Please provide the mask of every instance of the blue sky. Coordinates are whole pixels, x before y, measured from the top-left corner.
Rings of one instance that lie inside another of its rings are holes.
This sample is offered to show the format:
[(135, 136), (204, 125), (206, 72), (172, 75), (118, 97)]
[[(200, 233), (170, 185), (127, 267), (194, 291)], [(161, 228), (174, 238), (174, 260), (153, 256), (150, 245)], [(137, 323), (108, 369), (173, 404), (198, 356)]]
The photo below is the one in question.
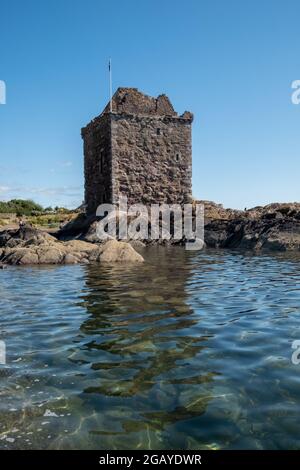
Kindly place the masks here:
[(227, 207), (245, 208), (277, 201), (299, 201), (300, 147), (300, 107), (291, 103), (291, 82), (300, 78), (299, 31), (300, 2), (296, 0), (255, 0), (244, 2), (233, 0), (125, 0), (82, 0), (14, 1), (0, 0), (0, 79), (5, 81), (7, 88), (7, 105), (0, 105), (0, 199), (5, 200), (15, 197), (31, 198), (45, 205), (78, 206), (83, 198), (83, 159), (80, 129), (103, 109), (109, 97), (107, 62), (111, 56), (113, 64), (113, 87), (132, 86), (154, 96), (166, 92), (180, 114), (186, 109), (194, 112), (193, 137), (193, 192), (195, 197), (223, 203)]

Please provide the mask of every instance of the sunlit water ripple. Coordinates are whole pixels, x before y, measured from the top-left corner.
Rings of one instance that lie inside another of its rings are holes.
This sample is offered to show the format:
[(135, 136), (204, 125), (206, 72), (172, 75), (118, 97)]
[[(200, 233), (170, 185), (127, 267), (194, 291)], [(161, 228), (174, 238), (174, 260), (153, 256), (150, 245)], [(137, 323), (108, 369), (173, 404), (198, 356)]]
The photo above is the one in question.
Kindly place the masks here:
[(9, 268), (0, 272), (0, 339), (7, 343), (7, 365), (0, 368), (0, 448), (101, 449), (235, 449), (242, 448), (265, 449), (300, 449), (300, 366), (292, 363), (292, 342), (300, 337), (300, 257), (295, 255), (258, 256), (222, 251), (188, 252), (181, 248), (153, 248), (146, 251), (146, 261), (143, 266), (77, 266)]

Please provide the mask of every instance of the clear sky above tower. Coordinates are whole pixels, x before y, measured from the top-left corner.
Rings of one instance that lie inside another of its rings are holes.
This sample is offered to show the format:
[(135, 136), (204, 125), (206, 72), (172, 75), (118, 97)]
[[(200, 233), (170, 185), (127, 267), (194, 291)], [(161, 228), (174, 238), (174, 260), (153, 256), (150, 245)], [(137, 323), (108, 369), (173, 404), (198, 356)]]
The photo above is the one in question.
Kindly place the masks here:
[(226, 206), (242, 208), (278, 201), (300, 201), (299, 177), (300, 169), (299, 141), (300, 107), (291, 103), (291, 82), (300, 78), (300, 64), (298, 51), (300, 3), (296, 0), (254, 0), (250, 2), (194, 0), (147, 0), (143, 1), (55, 0), (48, 2), (30, 0), (18, 1), (0, 3), (0, 79), (5, 81), (7, 89), (7, 105), (0, 105), (0, 201), (15, 197), (31, 198), (45, 205), (78, 206), (83, 198), (83, 156), (80, 129), (103, 109), (109, 98), (108, 59), (112, 56), (113, 90), (120, 86), (136, 87), (147, 94), (155, 96), (166, 92), (178, 113), (188, 110), (194, 112), (193, 139), (193, 192), (195, 197), (221, 202)]

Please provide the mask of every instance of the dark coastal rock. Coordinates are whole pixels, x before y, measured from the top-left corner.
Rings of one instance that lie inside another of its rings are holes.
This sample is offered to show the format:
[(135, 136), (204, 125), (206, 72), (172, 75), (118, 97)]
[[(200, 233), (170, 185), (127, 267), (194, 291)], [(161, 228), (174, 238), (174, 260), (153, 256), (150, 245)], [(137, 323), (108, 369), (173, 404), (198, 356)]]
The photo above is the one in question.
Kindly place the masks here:
[(208, 247), (221, 248), (237, 248), (245, 250), (266, 251), (300, 251), (300, 203), (292, 204), (274, 204), (261, 208), (256, 208), (244, 212), (237, 218), (218, 219), (206, 221), (205, 230), (205, 242)]
[(14, 233), (16, 233), (16, 231), (11, 231), (5, 230), (1, 232), (0, 233), (0, 248), (6, 246), (7, 246), (7, 244), (13, 237)]
[[(121, 262), (143, 262), (143, 257), (134, 250), (150, 245), (157, 245), (184, 244), (185, 240), (144, 240), (144, 244), (138, 240), (132, 240), (128, 242), (113, 240), (99, 242), (96, 232), (96, 218), (80, 214), (77, 218), (62, 229), (55, 236), (29, 226), (24, 226), (17, 230), (8, 230), (0, 232), (0, 267), (9, 264), (17, 265), (38, 264), (68, 264), (102, 262), (110, 263)], [(237, 211), (224, 209), (221, 205), (210, 203), (205, 203), (205, 246), (212, 248), (225, 248), (257, 251), (300, 251), (300, 203), (288, 204), (274, 204), (264, 207), (259, 207), (246, 211)]]
[[(280, 204), (273, 204), (263, 207), (256, 207), (252, 209), (243, 211), (223, 208), (223, 206), (209, 201), (196, 201), (205, 205), (205, 243), (207, 247), (238, 249), (260, 251), (299, 251), (300, 247), (300, 203)], [(84, 241), (93, 242), (99, 242), (96, 232), (96, 217), (89, 217), (82, 214), (62, 229), (58, 235), (62, 239), (75, 236)], [(186, 240), (157, 240), (129, 241), (134, 248), (144, 245), (184, 245)]]
[[(94, 234), (93, 227), (97, 218), (95, 215), (89, 216), (83, 213), (80, 213), (77, 217), (66, 224), (57, 232), (56, 237), (60, 240), (65, 240), (77, 238), (85, 240), (85, 238), (89, 239), (89, 234)], [(98, 239), (94, 241), (99, 241)]]

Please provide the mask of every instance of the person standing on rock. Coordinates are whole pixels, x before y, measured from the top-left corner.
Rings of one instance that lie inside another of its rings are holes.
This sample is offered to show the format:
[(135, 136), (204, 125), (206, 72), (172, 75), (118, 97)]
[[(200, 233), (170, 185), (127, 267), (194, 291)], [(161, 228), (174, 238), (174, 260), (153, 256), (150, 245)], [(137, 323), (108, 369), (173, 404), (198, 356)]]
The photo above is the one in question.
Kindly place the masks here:
[(19, 229), (22, 229), (26, 224), (26, 223), (21, 216), (18, 221), (19, 225)]

